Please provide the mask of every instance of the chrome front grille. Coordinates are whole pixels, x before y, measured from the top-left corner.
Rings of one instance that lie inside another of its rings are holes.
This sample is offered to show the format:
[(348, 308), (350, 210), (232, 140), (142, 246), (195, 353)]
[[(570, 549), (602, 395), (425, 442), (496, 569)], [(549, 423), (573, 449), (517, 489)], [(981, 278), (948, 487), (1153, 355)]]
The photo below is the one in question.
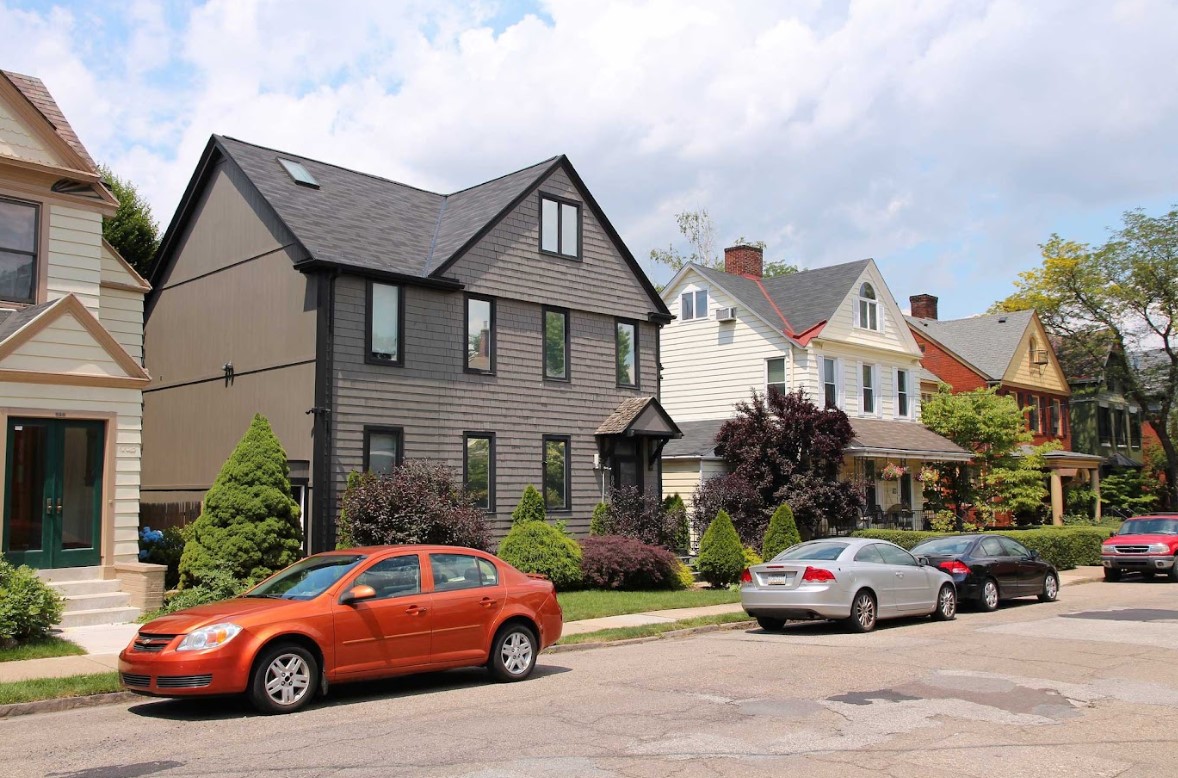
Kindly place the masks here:
[(156, 680), (156, 684), (159, 689), (199, 688), (210, 686), (212, 679), (212, 674), (204, 674), (200, 675), (168, 676), (158, 676)]
[(1143, 554), (1148, 552), (1148, 545), (1116, 545), (1115, 548), (1118, 554)]
[(121, 673), (120, 675), (122, 683), (127, 686), (136, 687), (150, 687), (150, 676), (148, 675)]
[(133, 643), (134, 650), (144, 652), (160, 652), (176, 637), (175, 635), (144, 633), (140, 633), (136, 637)]

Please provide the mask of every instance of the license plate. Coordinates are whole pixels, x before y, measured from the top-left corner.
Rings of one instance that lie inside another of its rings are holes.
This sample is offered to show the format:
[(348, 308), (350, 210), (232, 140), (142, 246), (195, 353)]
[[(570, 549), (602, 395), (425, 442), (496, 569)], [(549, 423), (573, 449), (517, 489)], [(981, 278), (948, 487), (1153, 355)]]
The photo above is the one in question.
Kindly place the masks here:
[(792, 575), (785, 573), (771, 573), (766, 575), (766, 585), (786, 585), (792, 577)]

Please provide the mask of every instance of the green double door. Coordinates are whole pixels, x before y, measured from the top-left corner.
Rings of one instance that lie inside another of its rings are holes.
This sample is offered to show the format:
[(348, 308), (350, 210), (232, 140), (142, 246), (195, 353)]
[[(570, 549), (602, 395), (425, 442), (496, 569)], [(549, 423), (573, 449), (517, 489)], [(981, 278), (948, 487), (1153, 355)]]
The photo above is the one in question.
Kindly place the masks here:
[(15, 564), (26, 564), (40, 569), (97, 565), (100, 561), (103, 493), (105, 422), (30, 418), (10, 418), (7, 426), (3, 531), (4, 556)]

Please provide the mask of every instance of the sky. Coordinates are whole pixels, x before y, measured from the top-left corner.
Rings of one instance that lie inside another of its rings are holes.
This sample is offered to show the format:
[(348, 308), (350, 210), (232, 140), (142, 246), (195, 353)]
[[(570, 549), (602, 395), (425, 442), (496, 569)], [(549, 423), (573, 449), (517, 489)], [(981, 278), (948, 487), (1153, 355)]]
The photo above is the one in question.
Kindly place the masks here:
[(904, 309), (910, 294), (938, 294), (942, 319), (976, 314), (1012, 291), (1014, 277), (1039, 261), (1038, 245), (1055, 233), (1086, 242), (1101, 243), (1131, 207), (1161, 214), (1178, 202), (1178, 0), (867, 0), (767, 2), (674, 0), (518, 2), (223, 0), (204, 2), (36, 2), (0, 0), (0, 68), (41, 77), (93, 156), (138, 186), (165, 228), (211, 134), (217, 133), (447, 193), (566, 153), (626, 243), (657, 284), (669, 279), (671, 271), (646, 259), (653, 248), (689, 249), (676, 228), (676, 213), (706, 209), (722, 246), (743, 238), (766, 242), (766, 258), (813, 268), (872, 256)]

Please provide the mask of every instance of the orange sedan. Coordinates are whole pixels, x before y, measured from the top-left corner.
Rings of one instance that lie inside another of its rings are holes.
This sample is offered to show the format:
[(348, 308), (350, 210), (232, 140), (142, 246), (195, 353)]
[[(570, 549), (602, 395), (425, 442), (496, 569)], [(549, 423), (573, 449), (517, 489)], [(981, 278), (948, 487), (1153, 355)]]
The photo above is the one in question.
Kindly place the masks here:
[(380, 546), (321, 553), (299, 561), (235, 599), (176, 612), (145, 624), (119, 656), (120, 681), (125, 689), (147, 695), (171, 697), (244, 693), (264, 713), (290, 712), (302, 707), (331, 684), (467, 666), (486, 666), (496, 681), (519, 681), (531, 675), (538, 653), (559, 639), (564, 621), (551, 582), (524, 574), (487, 552), (453, 546)]

